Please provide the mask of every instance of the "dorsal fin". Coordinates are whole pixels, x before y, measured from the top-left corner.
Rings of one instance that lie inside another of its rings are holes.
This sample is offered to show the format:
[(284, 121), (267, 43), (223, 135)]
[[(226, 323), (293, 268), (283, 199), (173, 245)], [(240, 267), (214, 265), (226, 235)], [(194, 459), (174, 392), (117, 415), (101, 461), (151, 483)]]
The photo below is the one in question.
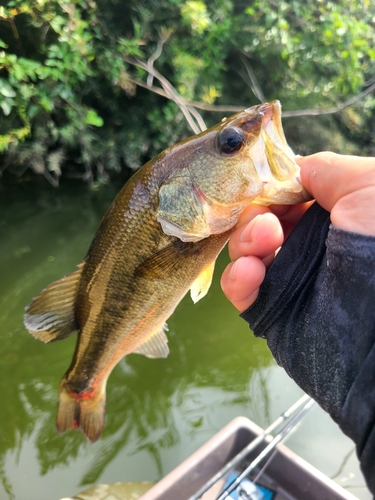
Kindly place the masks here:
[(195, 304), (206, 295), (211, 285), (214, 271), (215, 260), (208, 265), (206, 267), (200, 274), (193, 283), (190, 289), (191, 298)]
[(133, 353), (142, 354), (150, 358), (166, 358), (169, 353), (168, 343), (168, 339), (165, 333), (168, 329), (167, 323), (164, 323), (163, 326), (150, 335)]
[(77, 328), (74, 315), (74, 309), (76, 297), (83, 267), (83, 263), (81, 263), (77, 270), (52, 283), (43, 290), (40, 294), (36, 296), (26, 308), (24, 318), (24, 325), (33, 336), (46, 343), (64, 339), (72, 334)]

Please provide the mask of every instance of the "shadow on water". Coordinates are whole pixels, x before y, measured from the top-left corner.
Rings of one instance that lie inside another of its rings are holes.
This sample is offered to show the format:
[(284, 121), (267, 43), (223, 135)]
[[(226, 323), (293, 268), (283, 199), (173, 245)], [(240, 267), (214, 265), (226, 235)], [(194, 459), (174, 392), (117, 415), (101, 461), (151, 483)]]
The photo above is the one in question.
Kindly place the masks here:
[[(48, 345), (39, 342), (26, 332), (22, 324), (23, 309), (33, 296), (52, 281), (73, 270), (84, 256), (102, 215), (114, 196), (116, 190), (108, 188), (92, 193), (76, 187), (58, 191), (47, 189), (41, 193), (30, 187), (11, 190), (1, 194), (0, 209), (0, 349), (1, 411), (0, 472), (3, 489), (9, 498), (22, 497), (16, 477), (32, 478), (25, 447), (30, 441), (39, 476), (53, 480), (61, 469), (69, 471), (58, 480), (63, 484), (55, 485), (55, 494), (65, 491), (74, 492), (77, 486), (96, 482), (118, 457), (122, 456), (124, 476), (136, 457), (148, 457), (138, 474), (141, 480), (153, 480), (163, 475), (188, 454), (189, 449), (180, 450), (178, 446), (181, 440), (191, 441), (192, 451), (217, 430), (212, 409), (218, 401), (222, 406), (249, 405), (254, 397), (260, 399), (265, 414), (268, 403), (263, 371), (258, 369), (268, 365), (271, 359), (264, 342), (254, 339), (220, 291), (218, 279), (227, 259), (225, 252), (219, 259), (215, 280), (208, 296), (194, 307), (189, 296), (184, 299), (169, 322), (170, 356), (165, 360), (150, 360), (138, 355), (130, 355), (117, 366), (108, 381), (106, 426), (102, 438), (91, 446), (80, 432), (69, 432), (62, 436), (57, 434), (54, 424), (59, 383), (71, 360), (75, 338)], [(35, 487), (39, 498), (50, 498), (49, 481)], [(251, 379), (256, 378), (256, 392), (251, 391)], [(116, 480), (135, 480), (139, 478), (116, 476)], [(171, 458), (166, 451), (170, 450), (179, 456)]]

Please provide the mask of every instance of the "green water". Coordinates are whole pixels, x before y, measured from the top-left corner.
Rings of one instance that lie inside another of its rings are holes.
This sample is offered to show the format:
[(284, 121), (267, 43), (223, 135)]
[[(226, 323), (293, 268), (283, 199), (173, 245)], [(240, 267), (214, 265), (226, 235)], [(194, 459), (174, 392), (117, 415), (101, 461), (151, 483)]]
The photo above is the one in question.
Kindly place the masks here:
[[(301, 391), (274, 363), (264, 341), (254, 338), (236, 312), (221, 293), (218, 279), (227, 261), (226, 251), (219, 257), (213, 285), (207, 297), (195, 306), (187, 295), (169, 321), (170, 356), (165, 360), (151, 360), (139, 355), (130, 355), (116, 367), (108, 381), (106, 423), (102, 438), (92, 446), (78, 430), (59, 436), (54, 425), (59, 381), (70, 363), (76, 338), (46, 345), (34, 339), (22, 326), (23, 309), (33, 296), (52, 281), (73, 270), (84, 256), (100, 219), (115, 194), (114, 187), (89, 194), (81, 185), (58, 190), (46, 187), (42, 192), (26, 186), (0, 192), (0, 454), (0, 499), (48, 500), (71, 496), (91, 484), (133, 481), (155, 481), (170, 471), (222, 427), (238, 415), (246, 416), (265, 427), (301, 395)], [(288, 446), (361, 499), (371, 499), (358, 468), (353, 445), (320, 408), (314, 408), (299, 429), (288, 441)]]

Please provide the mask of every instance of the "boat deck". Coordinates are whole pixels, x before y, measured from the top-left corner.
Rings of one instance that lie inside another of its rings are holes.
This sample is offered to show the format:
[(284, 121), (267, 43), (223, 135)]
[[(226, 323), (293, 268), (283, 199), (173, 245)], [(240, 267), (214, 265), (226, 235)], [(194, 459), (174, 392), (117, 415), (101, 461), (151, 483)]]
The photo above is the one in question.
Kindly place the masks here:
[[(264, 431), (246, 417), (238, 417), (231, 422), (199, 449), (146, 493), (139, 500), (188, 500), (194, 497), (201, 487), (246, 446)], [(348, 492), (282, 444), (279, 444), (256, 484), (266, 487), (269, 492), (260, 493), (259, 500), (356, 500), (355, 496)], [(273, 439), (267, 435), (262, 441), (250, 454), (237, 470), (230, 472), (238, 475), (267, 445)], [(224, 477), (202, 496), (201, 500), (215, 500), (220, 497), (224, 484), (229, 479)], [(244, 491), (242, 496), (234, 492), (227, 498), (252, 500), (257, 498), (255, 493), (253, 497)]]

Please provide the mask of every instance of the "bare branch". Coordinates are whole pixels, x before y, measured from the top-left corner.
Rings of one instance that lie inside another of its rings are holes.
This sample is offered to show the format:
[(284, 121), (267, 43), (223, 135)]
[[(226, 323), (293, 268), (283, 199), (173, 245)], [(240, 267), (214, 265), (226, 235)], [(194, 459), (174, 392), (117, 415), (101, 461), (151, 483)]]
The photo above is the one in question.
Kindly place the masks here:
[(288, 117), (303, 116), (313, 116), (329, 114), (333, 114), (343, 110), (345, 108), (354, 104), (359, 101), (364, 97), (375, 91), (375, 82), (364, 91), (363, 91), (357, 95), (349, 99), (343, 103), (334, 108), (328, 108), (324, 110), (320, 109), (311, 109), (291, 111), (287, 111), (283, 112), (283, 117), (288, 118)]
[(161, 55), (163, 50), (163, 46), (170, 36), (171, 32), (169, 31), (164, 30), (161, 35), (159, 34), (160, 38), (158, 42), (157, 47), (155, 51), (150, 57), (147, 62), (148, 72), (147, 83), (148, 87), (152, 87), (153, 85), (153, 80), (154, 76), (152, 72), (154, 63)]
[(14, 21), (13, 16), (8, 16), (2, 15), (1, 17), (0, 15), (0, 19), (4, 21), (9, 22), (10, 25), (15, 39), (18, 40), (20, 39), (18, 30)]
[[(170, 82), (153, 67), (149, 69), (148, 64), (138, 59), (134, 60), (128, 57), (124, 57), (125, 62), (140, 67), (144, 69), (148, 72), (150, 70), (154, 77), (158, 79), (162, 86), (168, 98), (174, 101), (179, 106), (190, 126), (195, 134), (197, 134), (207, 128), (204, 123), (203, 119), (198, 112), (192, 106), (188, 106), (183, 99), (174, 88)], [(193, 117), (198, 121), (199, 126), (194, 122)]]
[[(201, 132), (205, 131), (207, 128), (207, 127), (202, 116), (201, 115), (195, 108), (195, 106), (190, 104), (191, 103), (186, 103), (187, 108), (192, 115), (194, 116), (197, 122)], [(183, 101), (184, 103), (186, 102), (184, 101)]]
[[(147, 89), (166, 98), (174, 100), (181, 108), (180, 103), (187, 109), (188, 113), (194, 114), (194, 109), (200, 109), (205, 111), (225, 113), (227, 112), (234, 113), (241, 111), (249, 106), (212, 105), (195, 101), (186, 101), (172, 88), (177, 95), (179, 102), (178, 102), (170, 96), (170, 93), (160, 88), (154, 86), (150, 87), (142, 81), (137, 79), (129, 78), (129, 81), (139, 86)], [(316, 116), (330, 114), (334, 114), (341, 111), (347, 107), (359, 102), (361, 99), (375, 91), (375, 82), (366, 89), (357, 95), (333, 108), (321, 109), (310, 109), (290, 111), (283, 111), (283, 118), (303, 116)], [(135, 62), (126, 59), (127, 63), (134, 64)], [(201, 127), (201, 131), (206, 129)], [(195, 129), (192, 127), (196, 134)], [(141, 67), (140, 64), (136, 64)], [(167, 81), (170, 86), (171, 84)]]
[(370, 79), (365, 82), (365, 86), (368, 86), (374, 83), (375, 81), (375, 75), (373, 75)]
[(255, 73), (250, 64), (243, 54), (240, 55), (241, 60), (244, 65), (247, 72), (247, 74), (250, 80), (250, 87), (253, 93), (261, 103), (266, 101), (266, 99), (256, 77)]
[[(212, 105), (201, 102), (195, 101), (188, 101), (190, 102), (184, 101), (187, 106), (207, 111), (216, 112), (236, 112), (241, 111), (245, 108), (240, 106), (220, 105)], [(153, 86), (148, 88), (147, 84), (140, 80), (132, 78), (128, 78), (129, 81), (139, 86), (147, 89), (157, 94), (169, 99), (167, 93), (163, 89)]]
[(48, 168), (44, 168), (42, 173), (49, 183), (54, 187), (58, 187), (59, 184), (58, 177), (56, 178), (46, 169)]
[(192, 101), (188, 103), (188, 104), (196, 108), (207, 111), (216, 112), (228, 112), (235, 113), (241, 111), (245, 109), (250, 106), (243, 106), (221, 105), (213, 105), (197, 101)]

